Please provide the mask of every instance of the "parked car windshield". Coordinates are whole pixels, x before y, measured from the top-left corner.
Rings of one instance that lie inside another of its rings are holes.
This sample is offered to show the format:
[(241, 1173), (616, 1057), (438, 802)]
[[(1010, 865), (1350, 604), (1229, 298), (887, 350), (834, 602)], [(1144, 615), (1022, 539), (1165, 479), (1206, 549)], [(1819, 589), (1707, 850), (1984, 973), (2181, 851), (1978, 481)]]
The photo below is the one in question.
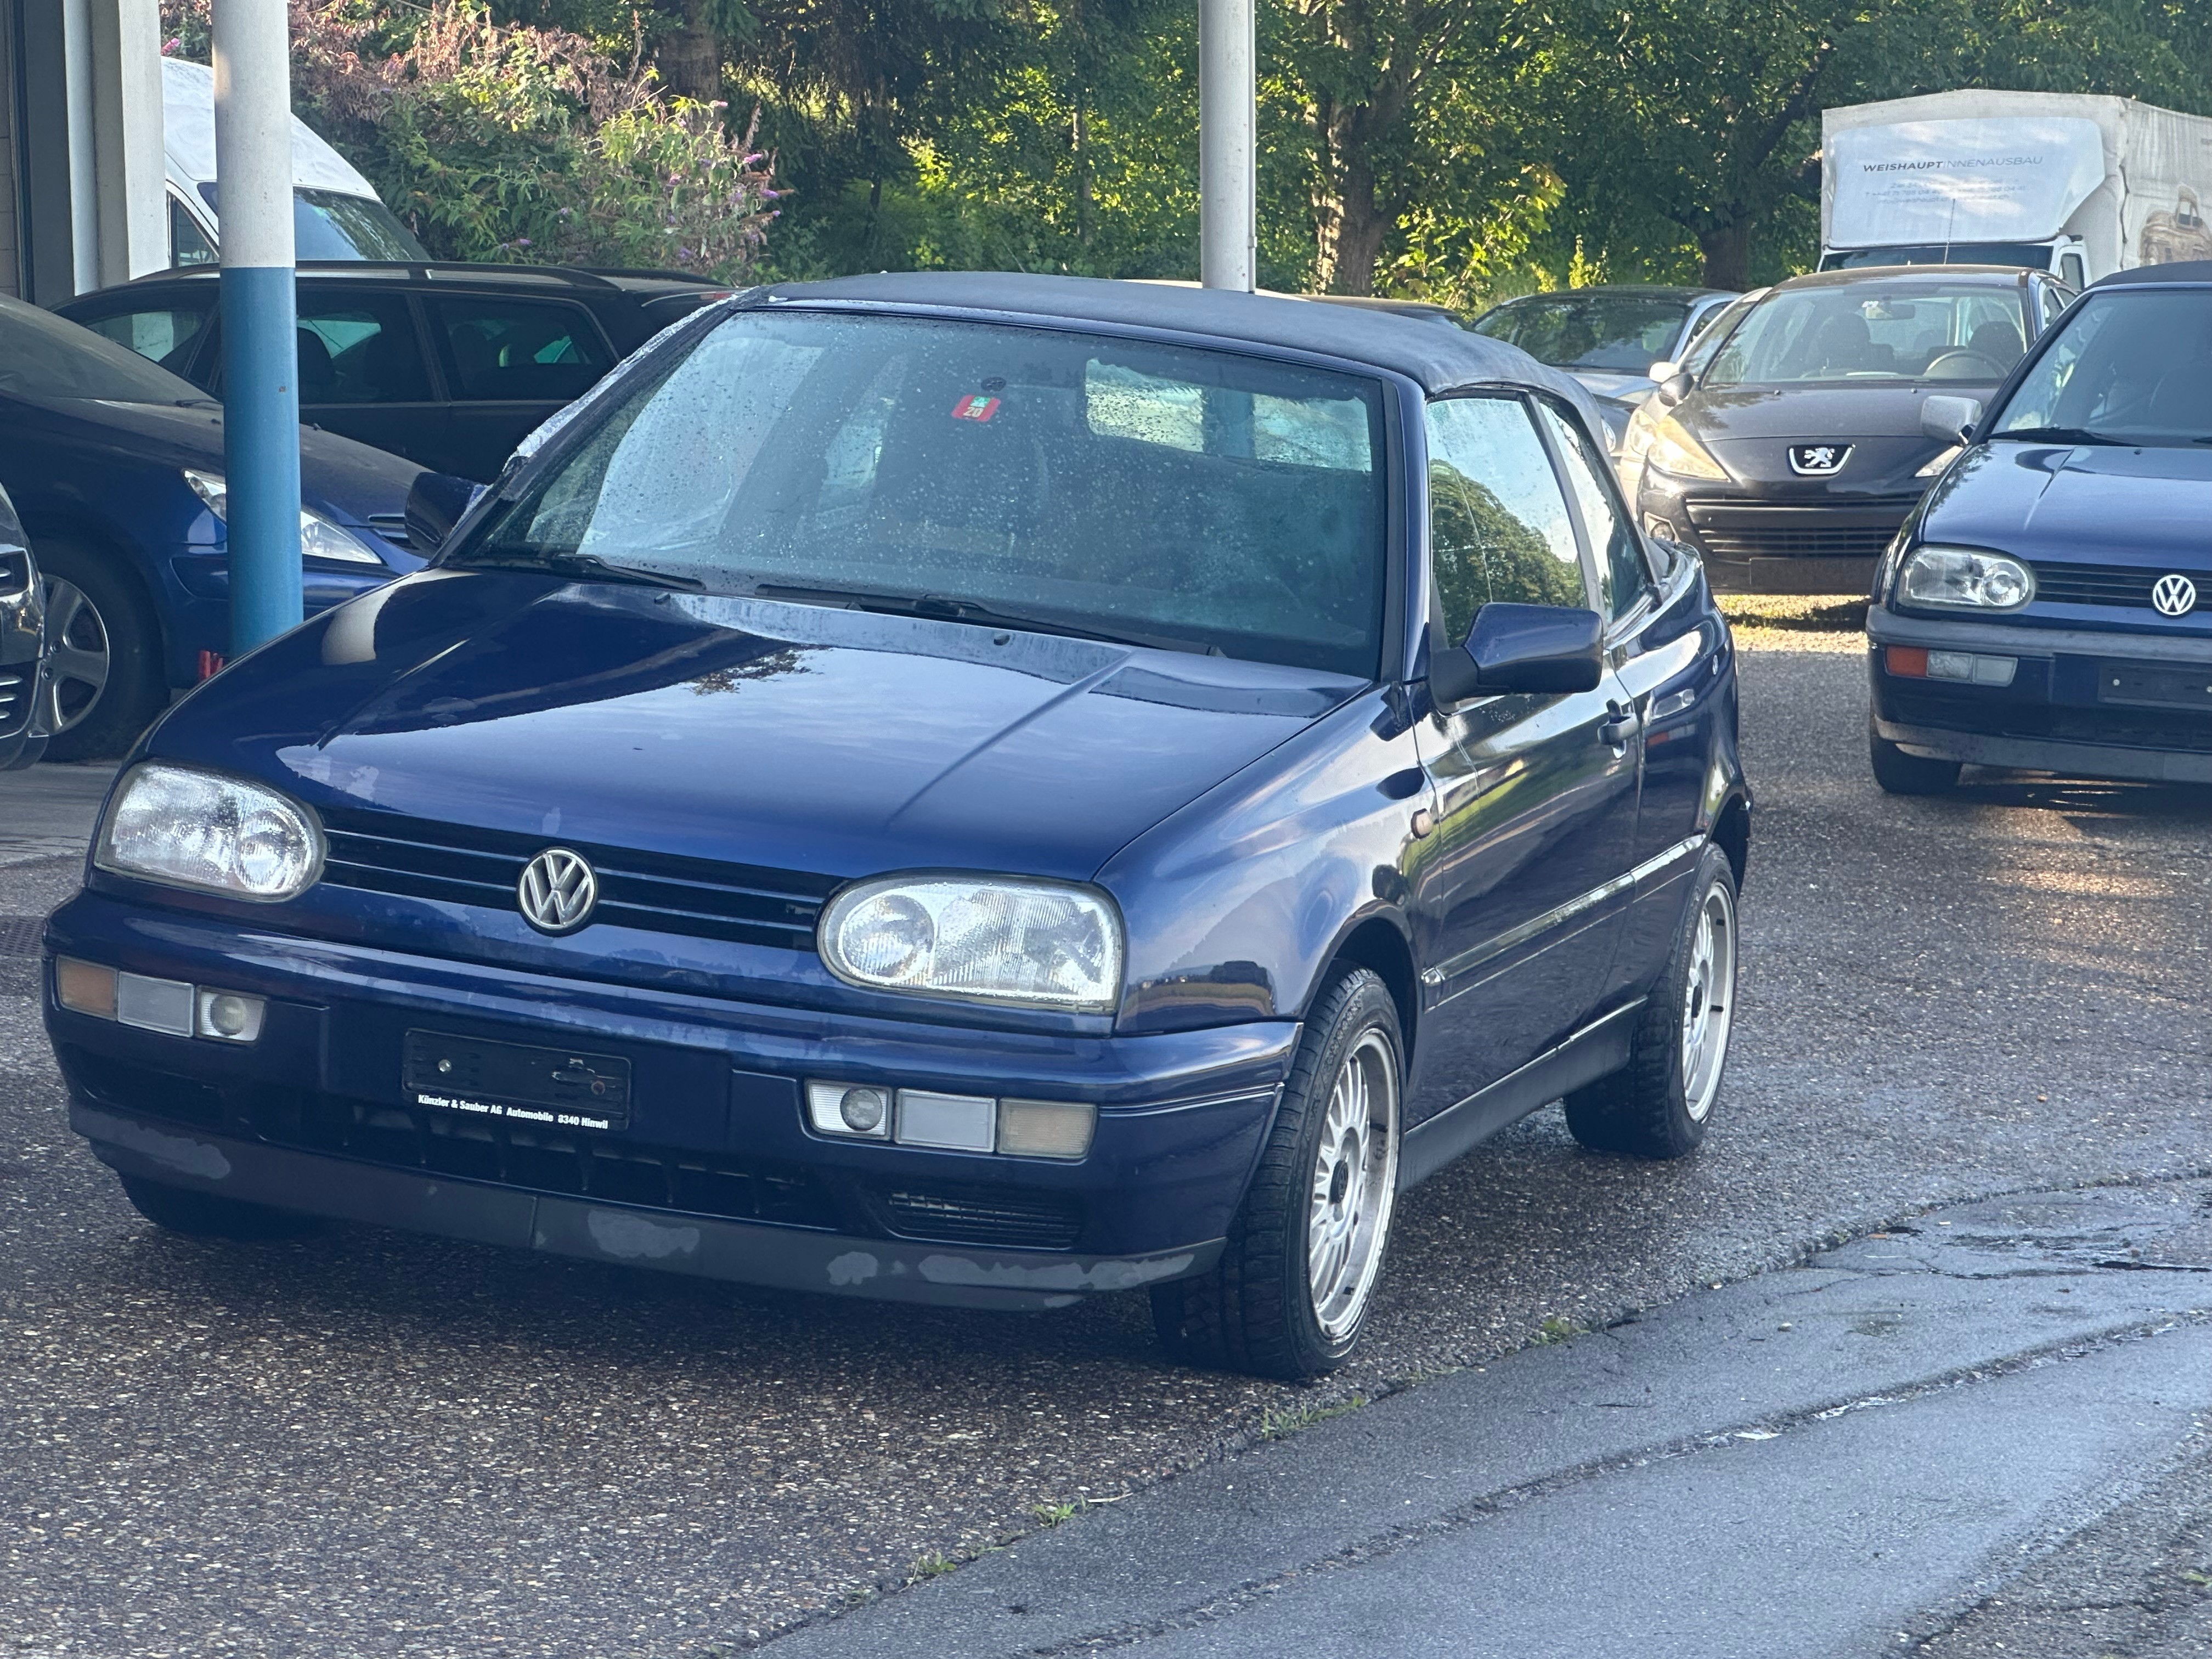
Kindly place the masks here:
[(1234, 354), (1040, 329), (881, 317), (752, 311), (727, 317), (610, 408), (586, 438), (454, 556), (558, 562), (580, 556), (672, 574), (725, 592), (834, 590), (893, 606), (925, 599), (942, 615), (962, 611), (1372, 678), (1377, 668), (1385, 551), (1383, 388), (1375, 380)]
[(1812, 382), (1948, 380), (1994, 383), (2011, 370), (2024, 350), (2023, 313), (2017, 290), (2010, 284), (1919, 283), (1869, 282), (1775, 290), (1744, 316), (1701, 379), (1708, 387)]
[(2202, 289), (2145, 289), (2093, 293), (2067, 315), (2054, 337), (1990, 424), (1992, 435), (2066, 433), (2080, 441), (2154, 446), (2212, 445), (2212, 292)]
[(191, 384), (82, 326), (29, 305), (0, 297), (0, 394), (41, 399), (75, 398), (168, 404), (207, 401), (206, 395)]
[(1612, 293), (1535, 295), (1507, 302), (1474, 323), (1474, 331), (1515, 344), (1545, 363), (1562, 368), (1644, 374), (1653, 362), (1672, 354), (1693, 301), (1676, 296)]

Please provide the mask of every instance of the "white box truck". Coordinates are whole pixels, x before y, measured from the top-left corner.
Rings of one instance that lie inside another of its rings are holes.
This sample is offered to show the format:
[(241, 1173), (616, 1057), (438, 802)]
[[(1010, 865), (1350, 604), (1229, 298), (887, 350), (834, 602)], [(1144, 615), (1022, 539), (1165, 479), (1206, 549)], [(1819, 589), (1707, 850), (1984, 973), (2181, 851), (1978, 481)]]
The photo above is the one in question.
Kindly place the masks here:
[(2048, 270), (2076, 289), (2114, 271), (2142, 264), (2212, 258), (2212, 121), (2117, 97), (1984, 90), (1965, 90), (1829, 109), (1823, 115), (1820, 269), (1909, 264), (2003, 264)]

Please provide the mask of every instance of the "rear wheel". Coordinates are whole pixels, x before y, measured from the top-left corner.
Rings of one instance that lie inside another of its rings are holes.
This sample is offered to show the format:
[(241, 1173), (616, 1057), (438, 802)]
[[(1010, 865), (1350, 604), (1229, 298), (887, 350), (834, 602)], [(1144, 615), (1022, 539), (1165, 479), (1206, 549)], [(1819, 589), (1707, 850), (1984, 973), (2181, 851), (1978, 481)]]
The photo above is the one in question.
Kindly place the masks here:
[(128, 1200), (143, 1217), (164, 1229), (188, 1236), (248, 1241), (263, 1241), (300, 1237), (317, 1231), (321, 1224), (314, 1218), (262, 1205), (168, 1185), (125, 1174), (118, 1177)]
[(1657, 1158), (1681, 1158), (1697, 1148), (1706, 1132), (1725, 1066), (1735, 1007), (1737, 960), (1736, 896), (1732, 869), (1722, 848), (1708, 844), (1693, 878), (1692, 892), (1668, 963), (1638, 1018), (1628, 1066), (1567, 1097), (1564, 1103), (1570, 1129), (1578, 1141), (1590, 1149)]
[(1189, 1363), (1291, 1381), (1316, 1378), (1340, 1365), (1358, 1343), (1386, 1252), (1397, 1180), (1402, 1045), (1395, 1005), (1381, 979), (1365, 969), (1351, 969), (1333, 980), (1316, 1001), (1261, 1163), (1217, 1267), (1202, 1276), (1155, 1287), (1151, 1295), (1156, 1327), (1165, 1346)]
[(42, 574), (52, 655), (45, 711), (52, 740), (48, 755), (56, 761), (109, 758), (125, 752), (166, 705), (167, 688), (161, 662), (161, 635), (150, 604), (112, 559), (73, 543), (41, 543), (36, 550)]
[(1948, 793), (1957, 787), (1961, 769), (1960, 763), (1927, 758), (1909, 754), (1898, 745), (1885, 739), (1869, 727), (1869, 756), (1873, 774), (1882, 790), (1893, 795), (1922, 796)]

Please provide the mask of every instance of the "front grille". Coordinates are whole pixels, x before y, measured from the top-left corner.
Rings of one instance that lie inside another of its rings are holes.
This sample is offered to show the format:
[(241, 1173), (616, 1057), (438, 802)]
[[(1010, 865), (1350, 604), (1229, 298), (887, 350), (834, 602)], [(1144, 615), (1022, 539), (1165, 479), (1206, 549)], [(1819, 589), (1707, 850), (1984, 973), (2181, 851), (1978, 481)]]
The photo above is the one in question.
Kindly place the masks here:
[[(562, 842), (586, 855), (597, 872), (600, 896), (593, 922), (803, 951), (813, 950), (815, 920), (836, 879), (808, 873)], [(525, 862), (554, 838), (459, 827), (373, 811), (329, 811), (323, 813), (330, 849), (322, 879), (336, 885), (514, 911), (517, 887)]]
[(689, 1149), (665, 1148), (586, 1133), (565, 1133), (502, 1120), (480, 1120), (434, 1110), (274, 1089), (258, 1093), (249, 1110), (253, 1130), (270, 1144), (550, 1194), (735, 1219), (833, 1230), (839, 1221), (831, 1198), (812, 1172), (791, 1165)]
[(1697, 532), (1711, 555), (1725, 559), (1742, 560), (1758, 557), (1880, 557), (1904, 520), (1901, 516), (1897, 523), (1869, 526), (1805, 525), (1697, 525)]
[(881, 1195), (888, 1230), (896, 1236), (915, 1239), (981, 1245), (1062, 1249), (1072, 1248), (1083, 1229), (1084, 1212), (1080, 1198), (986, 1186), (899, 1186), (885, 1188)]
[(27, 721), (31, 712), (27, 675), (12, 671), (0, 669), (0, 737), (13, 737)]
[[(2039, 599), (2049, 602), (2120, 607), (2137, 607), (2155, 613), (2152, 602), (2152, 589), (2166, 571), (2082, 563), (2039, 562), (2033, 565)], [(2200, 590), (2212, 589), (2212, 577), (2200, 581)], [(2204, 600), (2201, 590), (2198, 608), (2203, 609)]]

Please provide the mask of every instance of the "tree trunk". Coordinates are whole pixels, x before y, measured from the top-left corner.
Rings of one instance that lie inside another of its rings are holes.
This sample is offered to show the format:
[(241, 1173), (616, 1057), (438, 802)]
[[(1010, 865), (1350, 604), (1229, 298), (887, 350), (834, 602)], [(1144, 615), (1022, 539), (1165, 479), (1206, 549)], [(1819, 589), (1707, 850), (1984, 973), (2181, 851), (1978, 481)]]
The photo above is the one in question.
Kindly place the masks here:
[(1374, 106), (1340, 106), (1324, 100), (1310, 112), (1320, 143), (1320, 179), (1313, 198), (1317, 234), (1316, 278), (1320, 291), (1363, 296), (1372, 295), (1376, 269), (1395, 217), (1379, 200), (1378, 184), (1370, 158), (1370, 128), (1376, 125)]
[(664, 82), (679, 96), (707, 103), (722, 97), (721, 40), (708, 21), (706, 0), (688, 0), (684, 9), (684, 21), (662, 40), (655, 54), (655, 66)]
[(1697, 232), (1704, 263), (1703, 280), (1708, 287), (1740, 291), (1749, 289), (1750, 221), (1747, 216)]

